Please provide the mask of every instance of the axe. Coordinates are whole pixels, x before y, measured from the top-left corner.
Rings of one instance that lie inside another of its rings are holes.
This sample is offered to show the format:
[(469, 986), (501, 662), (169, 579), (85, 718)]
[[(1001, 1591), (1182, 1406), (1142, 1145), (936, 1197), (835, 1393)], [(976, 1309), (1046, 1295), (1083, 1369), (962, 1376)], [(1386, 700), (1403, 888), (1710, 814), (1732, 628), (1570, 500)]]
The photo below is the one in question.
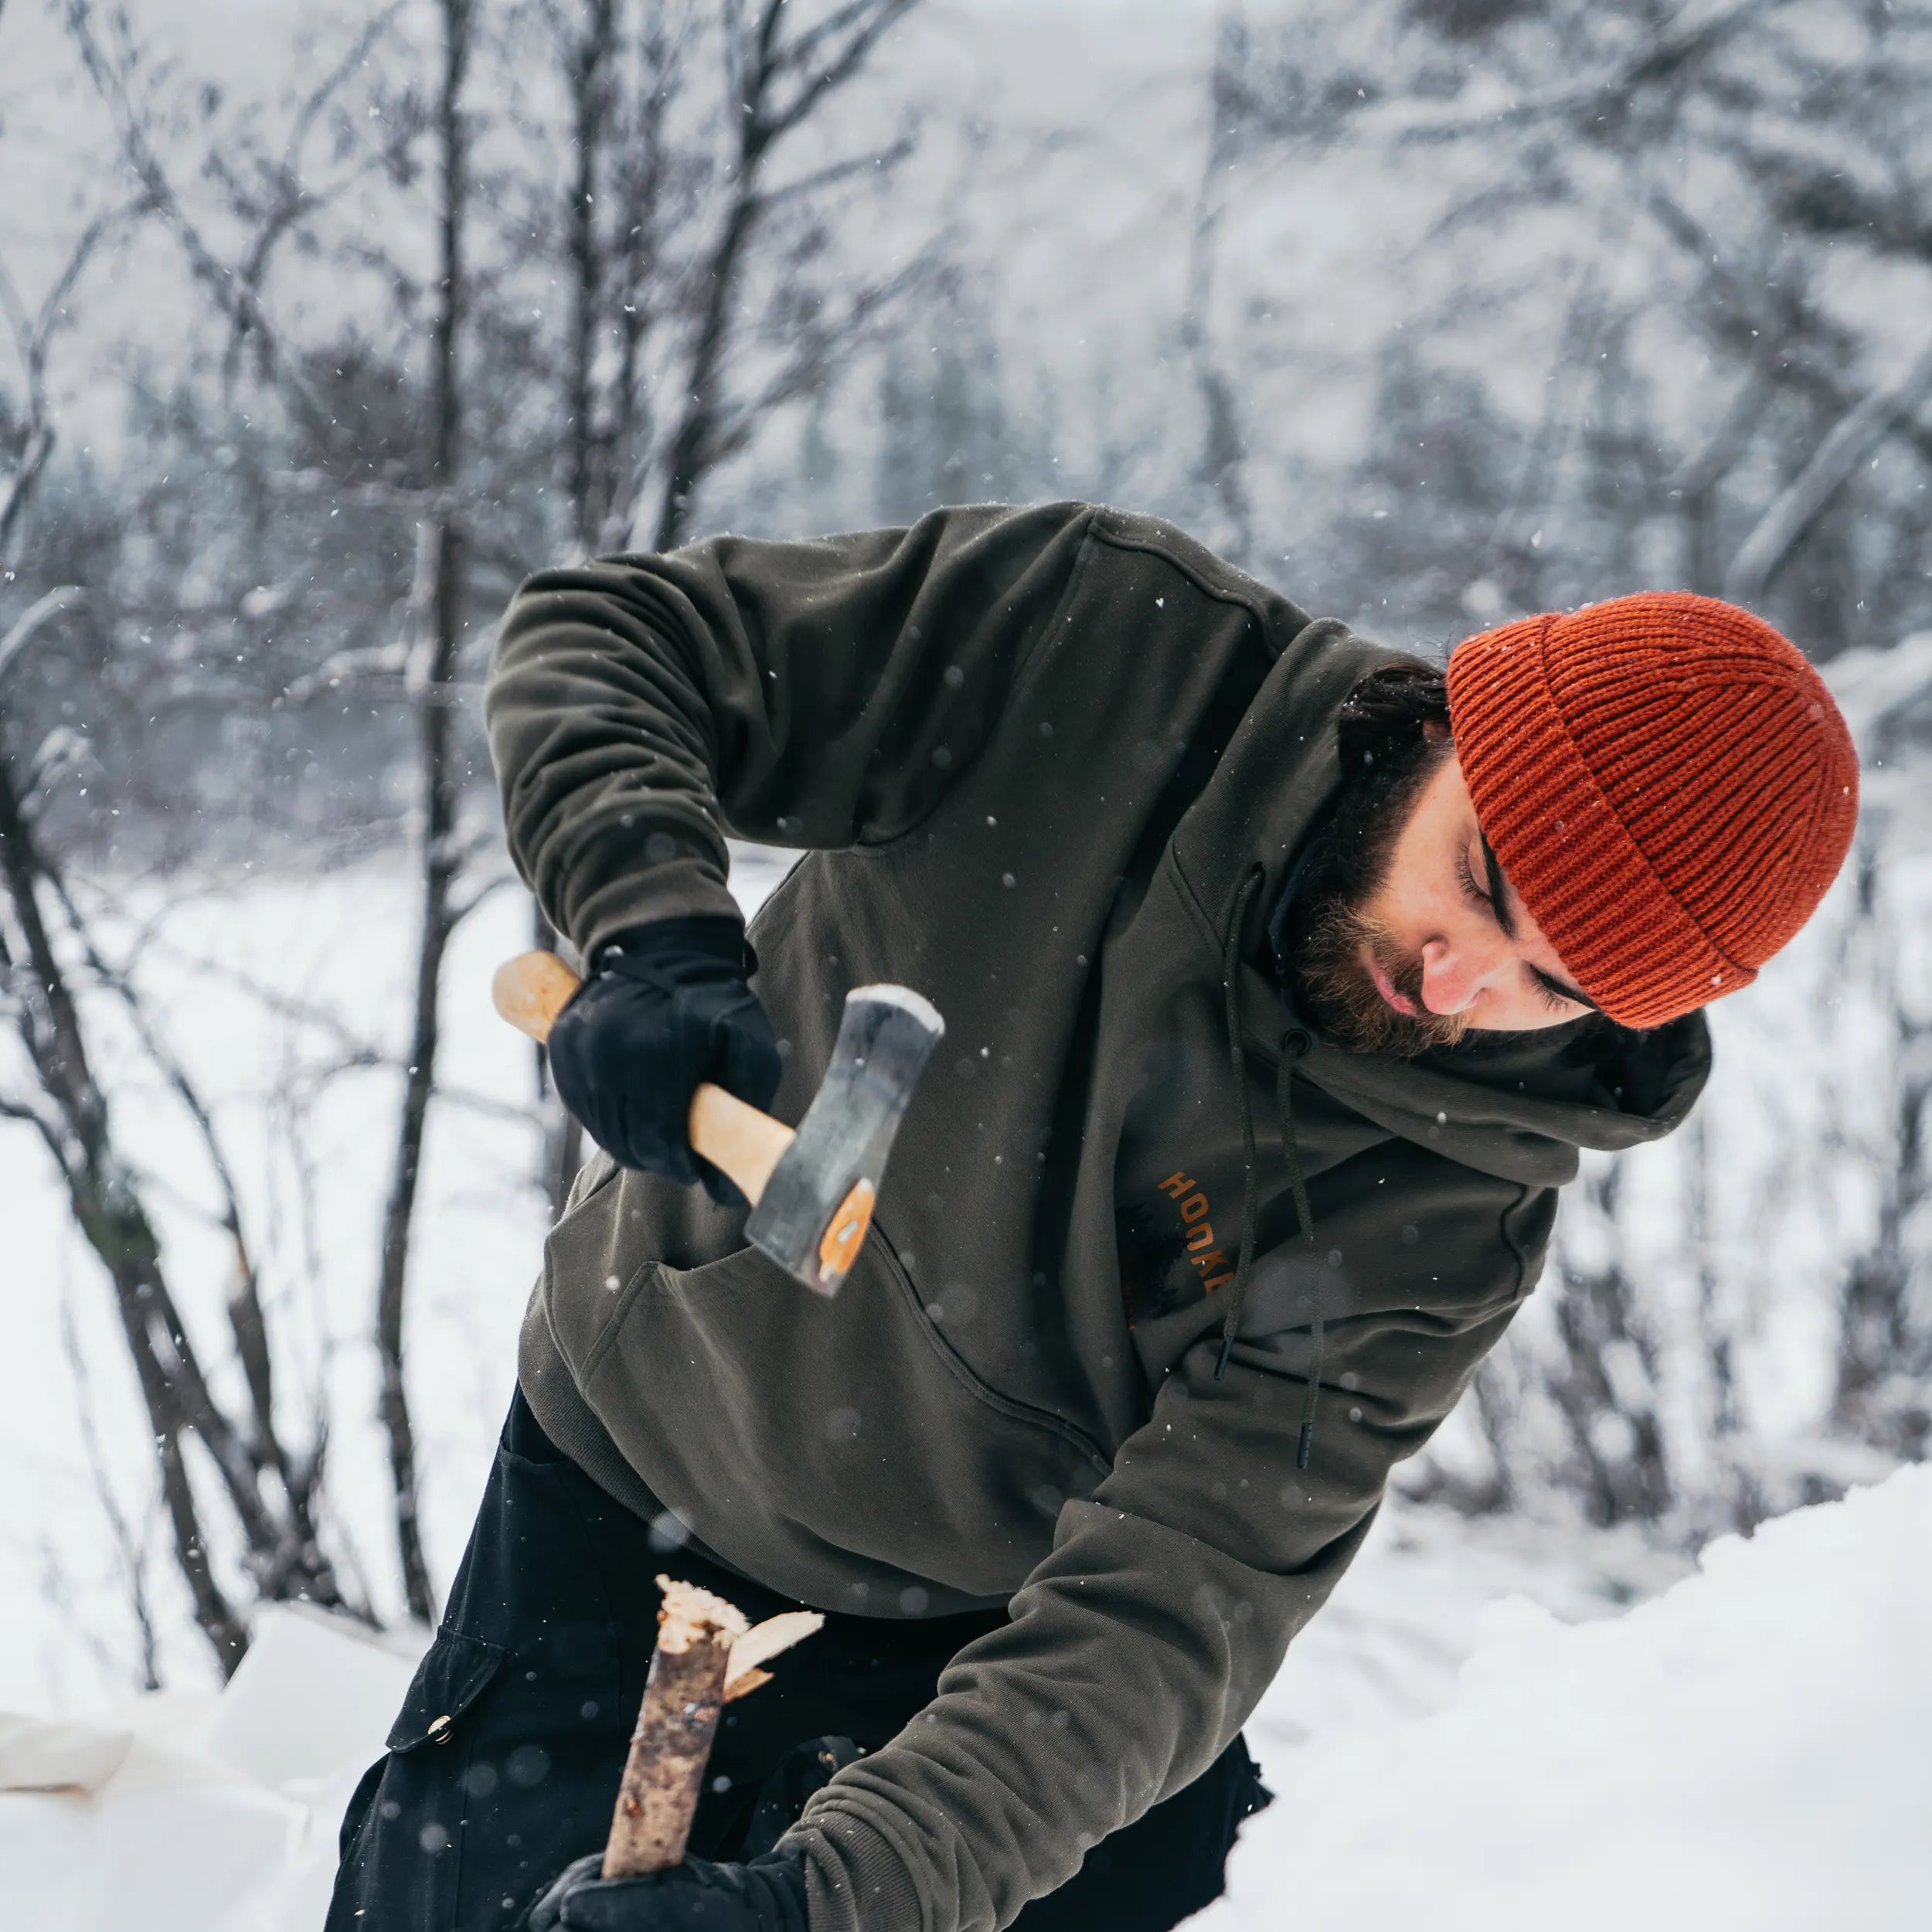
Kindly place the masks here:
[[(868, 1229), (887, 1155), (921, 1071), (944, 1029), (940, 1013), (920, 995), (900, 986), (877, 984), (849, 992), (840, 1029), (825, 1077), (795, 1131), (711, 1083), (699, 1084), (691, 1101), (687, 1129), (692, 1148), (727, 1175), (754, 1206), (745, 1230), (749, 1240), (808, 1287), (828, 1296), (836, 1292), (855, 1258)], [(557, 1015), (581, 981), (557, 954), (534, 951), (506, 961), (495, 974), (492, 997), (500, 1015), (534, 1039), (545, 1042)]]

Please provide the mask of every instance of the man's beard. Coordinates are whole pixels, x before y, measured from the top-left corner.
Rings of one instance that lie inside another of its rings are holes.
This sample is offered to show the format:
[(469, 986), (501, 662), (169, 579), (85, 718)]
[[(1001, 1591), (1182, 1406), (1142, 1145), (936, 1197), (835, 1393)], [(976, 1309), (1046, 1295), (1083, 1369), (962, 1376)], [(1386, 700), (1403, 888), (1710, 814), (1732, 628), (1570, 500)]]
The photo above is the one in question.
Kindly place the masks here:
[[(1457, 1045), (1471, 1029), (1467, 1014), (1438, 1015), (1429, 1011), (1422, 1000), (1422, 962), (1402, 949), (1385, 925), (1366, 909), (1373, 889), (1363, 894), (1319, 894), (1298, 920), (1290, 965), (1309, 1014), (1332, 1043), (1349, 1051), (1410, 1059), (1432, 1048)], [(1418, 1009), (1413, 1016), (1400, 1013), (1384, 998), (1362, 961), (1365, 949), (1375, 958), (1393, 987)]]
[[(1419, 733), (1410, 743), (1388, 747), (1349, 774), (1309, 855), (1305, 877), (1287, 913), (1284, 963), (1309, 1016), (1332, 1043), (1348, 1051), (1406, 1058), (1460, 1042), (1471, 1029), (1466, 1015), (1431, 1013), (1422, 999), (1423, 967), (1370, 910), (1387, 883), (1400, 836), (1427, 782), (1449, 748)], [(1400, 1013), (1383, 996), (1363, 961), (1365, 951), (1380, 965), (1389, 983), (1417, 1009), (1413, 1015)]]

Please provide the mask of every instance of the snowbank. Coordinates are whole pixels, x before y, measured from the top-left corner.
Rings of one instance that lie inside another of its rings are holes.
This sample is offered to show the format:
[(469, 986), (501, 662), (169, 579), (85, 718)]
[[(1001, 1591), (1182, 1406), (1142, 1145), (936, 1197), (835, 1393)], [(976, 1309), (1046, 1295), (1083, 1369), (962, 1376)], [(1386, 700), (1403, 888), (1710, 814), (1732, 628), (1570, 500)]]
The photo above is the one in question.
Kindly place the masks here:
[(114, 1725), (0, 1715), (0, 1932), (315, 1932), (321, 1923), (335, 1869), (338, 1821), (358, 1777), (376, 1756), (415, 1665), (410, 1647), (303, 1608), (272, 1607), (258, 1614), (251, 1651), (219, 1698), (145, 1698)]
[(1272, 1760), (1277, 1802), (1250, 1825), (1230, 1864), (1229, 1896), (1190, 1923), (1201, 1932), (1381, 1932), (1426, 1926), (1437, 1932), (1791, 1932), (1923, 1923), (1932, 1888), (1932, 1467), (1919, 1467), (1835, 1504), (1804, 1509), (1706, 1548), (1697, 1574), (1617, 1619), (1571, 1628), (1518, 1598), (1491, 1605), (1451, 1707), (1423, 1719), (1337, 1735)]
[[(1250, 1825), (1231, 1863), (1230, 1896), (1192, 1923), (1199, 1932), (1794, 1932), (1920, 1923), (1932, 1889), (1932, 1466), (1709, 1546), (1696, 1575), (1618, 1618), (1572, 1627), (1518, 1597), (1488, 1607), (1453, 1702), (1430, 1716), (1318, 1730), (1313, 1743), (1267, 1753), (1278, 1802)], [(219, 1698), (144, 1699), (117, 1727), (0, 1717), (0, 1932), (124, 1932), (136, 1906), (143, 1932), (315, 1932), (333, 1871), (336, 1825), (356, 1776), (376, 1756), (414, 1664), (410, 1651), (309, 1611), (265, 1611), (248, 1659)]]

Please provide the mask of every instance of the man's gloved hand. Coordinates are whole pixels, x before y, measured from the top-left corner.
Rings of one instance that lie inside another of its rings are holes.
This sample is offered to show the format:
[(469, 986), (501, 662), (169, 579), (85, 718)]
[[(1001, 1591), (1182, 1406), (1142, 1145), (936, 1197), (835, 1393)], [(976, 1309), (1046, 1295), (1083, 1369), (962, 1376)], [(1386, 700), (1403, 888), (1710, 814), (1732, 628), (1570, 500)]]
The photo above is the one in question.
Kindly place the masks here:
[(636, 928), (600, 948), (590, 974), (556, 1019), (548, 1040), (551, 1073), (563, 1103), (616, 1162), (687, 1183), (701, 1180), (715, 1201), (735, 1205), (744, 1198), (722, 1172), (692, 1151), (686, 1123), (692, 1095), (700, 1082), (711, 1080), (756, 1107), (767, 1107), (779, 1084), (782, 1064), (767, 1015), (747, 982), (757, 961), (736, 920), (723, 916), (672, 919)]
[(800, 1853), (774, 1850), (743, 1864), (716, 1864), (689, 1856), (671, 1871), (642, 1878), (604, 1881), (600, 1877), (601, 1854), (592, 1854), (568, 1866), (530, 1911), (529, 1932), (807, 1932), (808, 1913), (804, 1860)]

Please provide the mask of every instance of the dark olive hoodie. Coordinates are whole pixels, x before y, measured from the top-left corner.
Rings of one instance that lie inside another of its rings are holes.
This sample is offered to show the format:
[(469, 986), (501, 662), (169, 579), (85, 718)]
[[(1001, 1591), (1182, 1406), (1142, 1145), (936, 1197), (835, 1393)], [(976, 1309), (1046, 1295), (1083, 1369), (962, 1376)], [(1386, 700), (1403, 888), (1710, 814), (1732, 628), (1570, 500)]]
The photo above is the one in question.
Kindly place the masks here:
[(1709, 1069), (1700, 1018), (1641, 1037), (1587, 1026), (1477, 1039), (1411, 1063), (1338, 1051), (1299, 1021), (1268, 970), (1267, 914), (1339, 781), (1333, 716), (1352, 682), (1390, 654), (1236, 572), (1165, 525), (1089, 505), (943, 510), (911, 529), (789, 544), (720, 538), (666, 556), (621, 556), (533, 577), (506, 614), (485, 701), (512, 854), (553, 920), (580, 950), (653, 918), (730, 912), (724, 833), (806, 851), (754, 922), (758, 989), (787, 1056), (776, 1113), (795, 1121), (824, 1070), (848, 988), (900, 981), (938, 1005), (947, 1032), (903, 1122), (862, 1256), (835, 1300), (805, 1293), (743, 1241), (743, 1212), (597, 1158), (548, 1240), (519, 1357), (522, 1387), (546, 1431), (614, 1495), (646, 1513), (670, 1509), (703, 1545), (750, 1577), (827, 1608), (905, 1617), (1010, 1602), (1010, 1623), (960, 1653), (921, 1717), (815, 1798), (791, 1840), (808, 1855), (815, 1932), (988, 1932), (1075, 1872), (1087, 1849), (1199, 1774), (1230, 1740), (1364, 1538), (1392, 1465), (1427, 1441), (1534, 1284), (1576, 1152), (1653, 1139), (1682, 1120)]

